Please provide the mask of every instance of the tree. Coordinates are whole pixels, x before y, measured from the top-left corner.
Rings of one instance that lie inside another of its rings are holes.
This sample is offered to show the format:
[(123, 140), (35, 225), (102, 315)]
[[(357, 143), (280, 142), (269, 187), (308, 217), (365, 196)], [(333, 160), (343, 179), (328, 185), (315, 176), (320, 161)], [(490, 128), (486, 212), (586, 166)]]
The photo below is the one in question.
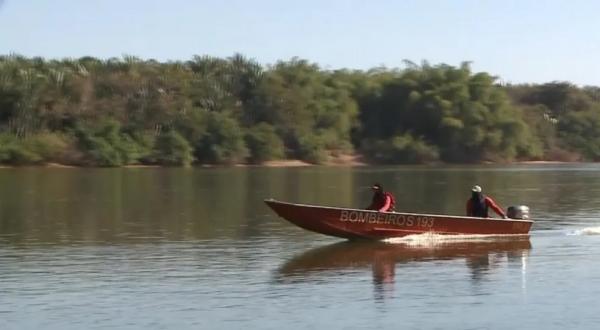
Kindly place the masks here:
[(194, 153), (196, 158), (201, 162), (223, 164), (235, 164), (244, 162), (248, 155), (248, 150), (245, 144), (244, 137), (238, 122), (227, 115), (223, 113), (212, 112), (207, 115), (206, 130), (194, 144)]
[(340, 152), (351, 150), (350, 133), (355, 124), (358, 112), (357, 104), (351, 96), (349, 86), (338, 81), (330, 74), (321, 72), (318, 66), (299, 59), (293, 59), (288, 62), (278, 62), (263, 78), (257, 88), (254, 98), (247, 111), (249, 124), (267, 123), (276, 128), (277, 134), (281, 137), (286, 148), (290, 152), (289, 156), (311, 161), (326, 158), (321, 156), (335, 151)]
[(283, 143), (272, 126), (265, 123), (261, 123), (247, 130), (245, 137), (245, 141), (250, 155), (249, 160), (251, 163), (258, 164), (262, 163), (266, 161), (280, 159), (285, 156)]
[(188, 166), (193, 162), (192, 148), (187, 140), (175, 131), (169, 130), (168, 132), (164, 132), (156, 139), (156, 143), (154, 149), (154, 159), (158, 164), (172, 166)]

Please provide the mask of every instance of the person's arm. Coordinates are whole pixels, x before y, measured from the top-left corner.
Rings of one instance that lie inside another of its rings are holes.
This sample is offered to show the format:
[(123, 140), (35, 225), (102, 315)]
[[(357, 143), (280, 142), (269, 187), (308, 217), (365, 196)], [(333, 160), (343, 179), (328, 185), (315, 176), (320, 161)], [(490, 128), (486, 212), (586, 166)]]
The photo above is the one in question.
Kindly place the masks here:
[(468, 199), (466, 205), (466, 212), (467, 216), (472, 216), (472, 203), (471, 199)]
[(380, 212), (384, 212), (386, 211), (390, 208), (391, 204), (391, 199), (390, 197), (386, 195), (385, 198), (385, 202), (384, 206), (379, 209), (378, 211)]
[(486, 197), (485, 202), (486, 200), (486, 204), (494, 210), (497, 214), (503, 218), (506, 218), (506, 216), (502, 209), (498, 206), (492, 198), (488, 197)]

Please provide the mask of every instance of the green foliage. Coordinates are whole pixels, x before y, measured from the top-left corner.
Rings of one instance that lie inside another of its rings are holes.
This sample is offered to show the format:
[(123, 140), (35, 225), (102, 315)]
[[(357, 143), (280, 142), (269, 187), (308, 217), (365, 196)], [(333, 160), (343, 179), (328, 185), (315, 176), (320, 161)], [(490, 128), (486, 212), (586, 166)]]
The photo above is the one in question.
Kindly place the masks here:
[(211, 112), (207, 115), (206, 130), (194, 144), (194, 153), (199, 162), (222, 164), (235, 164), (243, 162), (248, 157), (249, 153), (244, 140), (244, 136), (238, 122), (224, 113)]
[(593, 109), (595, 110), (576, 112), (570, 112), (563, 117), (559, 124), (560, 137), (570, 146), (581, 151), (584, 157), (589, 160), (596, 161), (600, 161), (600, 109)]
[[(347, 148), (350, 143), (351, 130), (357, 125), (358, 106), (351, 94), (351, 85), (340, 79), (334, 79), (335, 75), (328, 74), (319, 70), (318, 66), (299, 59), (293, 59), (288, 62), (279, 62), (268, 72), (257, 86), (254, 99), (249, 104), (246, 117), (251, 125), (258, 123), (265, 122), (275, 127), (277, 133), (282, 139), (286, 148), (291, 151), (290, 155), (303, 159), (310, 159), (314, 162), (321, 162), (328, 151), (337, 150)], [(321, 135), (327, 131), (329, 143), (324, 144), (321, 137), (307, 137), (317, 134)]]
[(19, 165), (32, 165), (50, 162), (60, 162), (64, 164), (68, 164), (75, 163), (79, 155), (74, 144), (74, 140), (68, 135), (56, 133), (42, 132), (35, 135), (32, 135), (25, 138), (18, 138), (11, 134), (0, 134), (0, 163)]
[(21, 146), (24, 150), (28, 150), (32, 153), (40, 157), (39, 162), (53, 162), (67, 164), (77, 163), (78, 159), (81, 155), (76, 148), (75, 141), (73, 137), (63, 133), (41, 132), (27, 138), (22, 141)]
[(302, 136), (299, 140), (300, 148), (298, 152), (298, 155), (300, 159), (310, 163), (317, 164), (321, 164), (325, 163), (328, 159), (328, 155), (324, 147), (323, 140), (319, 136), (315, 135), (308, 135)]
[(6, 134), (2, 134), (0, 137), (0, 162), (8, 164), (17, 165), (27, 165), (36, 164), (42, 161), (42, 157), (23, 145), (23, 141), (18, 139), (11, 135)]
[[(439, 148), (439, 154), (442, 160), (454, 162), (470, 162), (496, 158), (500, 159), (511, 160), (519, 155), (535, 152), (527, 138), (529, 134), (520, 113), (511, 107), (505, 94), (494, 82), (494, 78), (485, 73), (472, 74), (467, 63), (457, 68), (445, 65), (433, 66), (425, 63), (420, 67), (412, 67), (396, 77), (382, 84), (380, 96), (370, 101), (369, 105), (361, 108), (361, 117), (364, 122), (362, 139), (374, 139), (388, 142), (383, 145), (397, 146), (391, 149), (403, 150), (406, 138), (398, 140), (398, 136), (419, 136), (425, 146), (434, 145)], [(437, 152), (429, 152), (427, 147), (422, 149), (426, 155), (434, 156)], [(399, 158), (407, 157), (411, 160), (411, 156), (406, 155)]]
[(267, 67), (236, 53), (230, 58), (194, 57), (189, 61), (164, 63), (127, 56), (105, 60), (90, 57), (47, 61), (41, 58), (26, 58), (18, 55), (0, 56), (0, 162), (12, 164), (39, 164), (50, 162), (99, 166), (117, 166), (140, 163), (186, 165), (195, 160), (201, 163), (220, 164), (257, 163), (285, 157), (302, 159), (317, 164), (326, 163), (329, 158), (359, 150), (377, 162), (390, 163), (511, 161), (528, 159), (569, 160), (581, 159), (600, 160), (600, 87), (577, 87), (567, 82), (553, 82), (537, 85), (499, 85), (495, 77), (483, 72), (472, 72), (468, 62), (458, 66), (405, 63), (404, 69), (375, 68), (367, 71), (325, 70), (313, 63), (295, 58)]
[(106, 166), (119, 166), (131, 164), (135, 164), (141, 157), (145, 156), (144, 148), (137, 143), (131, 136), (122, 132), (120, 124), (113, 120), (107, 120), (97, 125), (91, 126), (89, 125), (85, 126), (81, 125), (76, 128), (75, 135), (77, 138), (80, 150), (84, 153), (84, 163), (91, 165)]
[(275, 129), (270, 125), (265, 123), (261, 123), (251, 128), (249, 128), (245, 136), (245, 141), (250, 154), (249, 161), (255, 164), (259, 164), (266, 161), (280, 159), (284, 157), (284, 146), (282, 140), (276, 133)]
[(428, 144), (420, 138), (415, 138), (409, 134), (403, 134), (387, 140), (367, 140), (363, 148), (366, 155), (376, 162), (380, 163), (401, 164), (408, 164), (429, 163), (439, 161), (439, 153), (436, 147)]
[(172, 166), (188, 166), (193, 162), (192, 148), (189, 143), (185, 138), (175, 131), (169, 131), (163, 134), (162, 134), (156, 139), (156, 143), (154, 149), (154, 159), (158, 164)]
[(512, 92), (520, 96), (519, 101), (523, 103), (532, 105), (537, 104), (544, 105), (554, 117), (563, 114), (573, 111), (581, 111), (590, 108), (594, 102), (594, 97), (593, 90), (581, 89), (567, 82), (556, 82), (556, 81), (540, 85), (526, 86), (519, 86), (512, 89), (522, 90)]
[(532, 133), (532, 139), (537, 141), (537, 145), (541, 146), (542, 152), (541, 158), (555, 160), (574, 161), (582, 158), (595, 161), (600, 160), (598, 149), (598, 135), (597, 131), (600, 127), (597, 120), (600, 112), (600, 106), (598, 88), (594, 87), (579, 88), (569, 83), (563, 82), (552, 82), (541, 85), (527, 85), (509, 86), (506, 91), (513, 98), (513, 102), (521, 105), (524, 112), (528, 127)]

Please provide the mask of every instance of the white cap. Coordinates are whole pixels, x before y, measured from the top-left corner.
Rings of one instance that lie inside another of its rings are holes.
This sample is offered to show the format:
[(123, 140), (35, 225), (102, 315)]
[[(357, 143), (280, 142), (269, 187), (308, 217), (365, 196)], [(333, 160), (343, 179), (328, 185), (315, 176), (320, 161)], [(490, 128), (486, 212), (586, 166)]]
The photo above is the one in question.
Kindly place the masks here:
[(476, 185), (472, 187), (472, 192), (476, 192), (478, 193), (482, 192), (482, 188), (478, 185)]

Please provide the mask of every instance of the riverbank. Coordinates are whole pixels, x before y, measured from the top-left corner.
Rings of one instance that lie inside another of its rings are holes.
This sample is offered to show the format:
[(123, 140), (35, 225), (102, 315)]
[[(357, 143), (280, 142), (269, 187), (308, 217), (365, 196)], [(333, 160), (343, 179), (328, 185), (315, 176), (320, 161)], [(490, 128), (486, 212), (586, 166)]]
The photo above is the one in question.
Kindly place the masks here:
[[(261, 164), (236, 164), (231, 166), (240, 167), (297, 167), (320, 166), (364, 166), (375, 165), (364, 160), (364, 157), (360, 155), (342, 155), (344, 156), (335, 157), (324, 163), (316, 165), (308, 162), (296, 159), (288, 159), (267, 161)], [(34, 165), (0, 165), (0, 169), (35, 167), (58, 168), (93, 168), (98, 166), (83, 166), (55, 163), (53, 162)], [(135, 164), (129, 165), (117, 166), (123, 168), (153, 168), (168, 167), (170, 166)], [(198, 164), (191, 167), (222, 167), (223, 165), (202, 164)]]
[[(367, 166), (387, 165), (385, 164), (375, 163), (367, 161), (364, 156), (357, 154), (349, 154), (332, 158), (323, 164), (315, 164), (296, 159), (287, 159), (267, 161), (260, 164), (235, 164), (230, 166), (235, 167), (270, 167), (274, 168), (297, 167), (324, 166), (354, 167)], [(48, 163), (33, 165), (0, 165), (0, 169), (40, 167), (49, 168), (99, 168), (99, 166), (89, 166), (53, 163)], [(488, 165), (499, 164), (511, 165), (512, 164), (535, 165), (556, 164), (568, 164), (585, 163), (587, 162), (575, 161), (570, 162), (568, 161), (539, 160), (532, 160), (530, 161), (518, 161), (503, 163), (483, 162), (478, 165), (484, 164)], [(138, 164), (132, 164), (130, 165), (118, 166), (114, 168), (162, 168), (171, 166)], [(210, 168), (217, 167), (227, 167), (227, 165), (197, 164), (190, 167)]]

